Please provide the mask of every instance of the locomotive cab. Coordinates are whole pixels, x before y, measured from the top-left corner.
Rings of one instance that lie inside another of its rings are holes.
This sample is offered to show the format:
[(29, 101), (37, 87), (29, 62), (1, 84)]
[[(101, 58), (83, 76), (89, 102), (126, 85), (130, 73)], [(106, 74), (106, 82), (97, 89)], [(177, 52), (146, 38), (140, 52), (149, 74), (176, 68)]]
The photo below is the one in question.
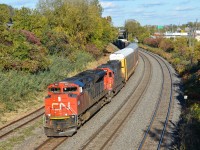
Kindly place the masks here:
[(48, 136), (67, 136), (73, 134), (75, 130), (76, 132), (77, 120), (77, 109), (78, 97), (82, 92), (82, 87), (73, 83), (61, 82), (49, 85), (48, 90), (48, 95), (45, 99), (45, 111), (44, 122), (45, 134)]
[(105, 70), (106, 74), (104, 78), (104, 86), (107, 91), (108, 89), (108, 95), (109, 99), (113, 97), (122, 87), (124, 84), (124, 78), (122, 77), (121, 66), (121, 62), (117, 60), (111, 60), (113, 61), (109, 61), (105, 64), (100, 65), (98, 68), (99, 69)]
[(106, 72), (106, 74), (104, 78), (104, 88), (109, 91), (110, 90), (112, 90), (114, 85), (114, 73), (111, 69), (107, 68), (100, 68)]

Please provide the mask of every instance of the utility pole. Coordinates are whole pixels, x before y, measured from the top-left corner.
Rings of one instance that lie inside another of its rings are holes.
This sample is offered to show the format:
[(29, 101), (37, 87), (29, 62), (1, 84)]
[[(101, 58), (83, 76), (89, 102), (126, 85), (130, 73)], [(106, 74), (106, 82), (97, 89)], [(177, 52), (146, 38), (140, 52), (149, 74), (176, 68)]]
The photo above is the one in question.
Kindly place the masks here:
[[(197, 23), (198, 19), (196, 19), (195, 25), (193, 29), (192, 27), (192, 38), (193, 36), (192, 43), (192, 48), (191, 61), (191, 66), (193, 63), (194, 50), (195, 44), (195, 39), (197, 27)], [(190, 48), (191, 46), (191, 41), (190, 43)]]

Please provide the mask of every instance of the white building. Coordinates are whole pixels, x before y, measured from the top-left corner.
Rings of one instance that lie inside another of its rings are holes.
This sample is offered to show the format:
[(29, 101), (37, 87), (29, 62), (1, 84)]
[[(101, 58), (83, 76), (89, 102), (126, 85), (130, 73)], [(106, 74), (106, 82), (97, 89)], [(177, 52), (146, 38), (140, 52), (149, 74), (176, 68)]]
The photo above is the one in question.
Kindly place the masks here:
[[(189, 37), (189, 33), (187, 32), (182, 32), (184, 33), (179, 32), (181, 33), (177, 32), (173, 32), (175, 33), (169, 32), (167, 32), (162, 35), (166, 38), (170, 38), (183, 37)], [(199, 42), (200, 40), (200, 30), (196, 30), (195, 37)]]
[(176, 32), (175, 33), (167, 32), (165, 33), (164, 34), (165, 39), (166, 38), (170, 38), (183, 37), (188, 37), (189, 34), (185, 32), (184, 33), (180, 33)]
[(196, 36), (194, 37), (198, 40), (196, 41), (200, 41), (200, 30), (196, 30), (196, 35), (195, 33)]

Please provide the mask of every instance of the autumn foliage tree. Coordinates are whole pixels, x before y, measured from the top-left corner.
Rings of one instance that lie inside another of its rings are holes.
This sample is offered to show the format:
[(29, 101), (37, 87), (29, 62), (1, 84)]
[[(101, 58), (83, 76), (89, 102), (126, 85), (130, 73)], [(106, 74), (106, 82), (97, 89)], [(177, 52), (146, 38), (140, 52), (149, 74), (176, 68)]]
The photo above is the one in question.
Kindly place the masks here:
[(35, 73), (39, 71), (44, 70), (48, 68), (49, 63), (46, 57), (47, 52), (46, 48), (40, 45), (40, 41), (35, 37), (35, 35), (26, 30), (18, 31), (14, 30), (11, 30), (4, 32), (5, 41), (4, 42), (1, 46), (0, 57), (1, 55), (0, 65), (3, 69), (7, 71), (11, 70), (26, 71), (30, 72)]
[(117, 36), (113, 33), (117, 31), (113, 29), (111, 22), (106, 20), (106, 19), (101, 17), (102, 11), (102, 9), (98, 1), (99, 0), (72, 0), (74, 1), (68, 0), (54, 0), (48, 1), (44, 0), (40, 0), (38, 4), (37, 10), (44, 16), (48, 19), (49, 28), (55, 32), (62, 32), (67, 35), (69, 43), (73, 44), (75, 47), (79, 47), (84, 49), (84, 47), (87, 43), (91, 43), (93, 44), (100, 49), (104, 49), (103, 48), (107, 43), (111, 41)]
[(173, 50), (174, 49), (174, 45), (172, 40), (168, 39), (162, 39), (159, 44), (158, 47), (167, 52), (169, 52)]
[(158, 48), (159, 45), (162, 40), (162, 38), (145, 38), (143, 42), (143, 43), (153, 47)]

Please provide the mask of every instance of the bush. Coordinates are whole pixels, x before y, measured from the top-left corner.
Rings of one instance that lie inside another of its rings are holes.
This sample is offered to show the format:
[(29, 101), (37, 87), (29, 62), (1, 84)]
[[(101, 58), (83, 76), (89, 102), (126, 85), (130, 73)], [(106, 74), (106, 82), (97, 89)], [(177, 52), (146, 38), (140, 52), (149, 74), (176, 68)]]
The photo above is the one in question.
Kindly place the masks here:
[(162, 39), (159, 44), (158, 47), (167, 52), (169, 52), (173, 50), (174, 49), (173, 42), (169, 39)]
[(41, 46), (41, 43), (39, 39), (32, 33), (29, 31), (25, 30), (21, 30), (21, 33), (23, 33), (27, 40), (28, 41), (33, 44), (35, 44), (39, 46), (40, 44)]
[(150, 46), (157, 48), (158, 48), (160, 41), (161, 43), (162, 38), (147, 38), (145, 39), (144, 39), (143, 43)]
[[(47, 69), (49, 65), (49, 61), (47, 59), (47, 51), (45, 47), (41, 46), (40, 47), (39, 41), (34, 35), (27, 31), (23, 31), (23, 34), (21, 31), (11, 30), (7, 31), (9, 32), (4, 32), (4, 37), (5, 41), (0, 45), (4, 48), (3, 49), (0, 53), (1, 59), (1, 66), (4, 71), (15, 70), (20, 71), (24, 71), (34, 73), (41, 71), (43, 71)], [(11, 43), (9, 44), (6, 43)]]
[(99, 56), (100, 56), (101, 52), (100, 51), (94, 44), (90, 43), (91, 44), (87, 44), (86, 47), (86, 51), (90, 53), (91, 54), (96, 58)]
[(39, 72), (36, 74), (21, 72), (22, 71), (11, 70), (8, 72), (1, 72), (0, 75), (0, 103), (4, 105), (5, 105), (2, 112), (0, 112), (1, 113), (4, 111), (10, 111), (17, 110), (19, 106), (18, 107), (18, 103), (23, 102), (30, 101), (34, 101), (38, 98), (38, 93), (43, 91), (46, 90), (48, 84), (58, 81), (60, 81), (68, 77), (70, 73), (75, 72), (79, 72), (85, 70), (87, 63), (93, 60), (92, 56), (88, 53), (78, 51), (74, 53), (73, 54), (73, 61), (68, 59), (64, 57), (56, 56), (48, 56), (48, 58), (51, 62), (51, 66), (50, 64), (49, 69), (42, 72)]
[(42, 41), (41, 41), (48, 50), (48, 53), (51, 55), (56, 54), (60, 55), (67, 56), (71, 53), (71, 49), (72, 49), (70, 45), (69, 44), (67, 37), (64, 33), (58, 32), (48, 31), (43, 34), (43, 36)]

